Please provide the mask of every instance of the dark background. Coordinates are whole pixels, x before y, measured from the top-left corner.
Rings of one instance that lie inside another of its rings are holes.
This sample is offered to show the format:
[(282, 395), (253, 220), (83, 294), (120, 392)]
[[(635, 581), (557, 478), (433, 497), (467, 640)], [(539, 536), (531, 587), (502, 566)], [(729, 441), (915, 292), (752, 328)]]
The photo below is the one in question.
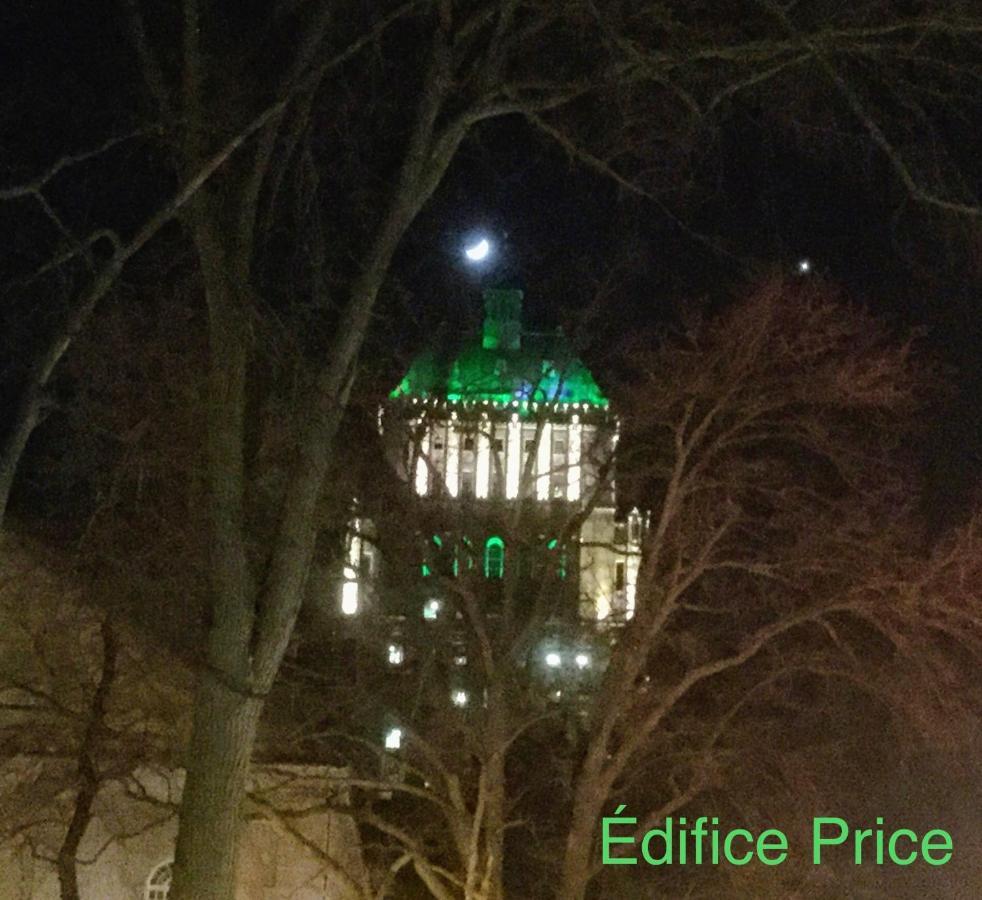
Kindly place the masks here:
[[(723, 304), (775, 269), (795, 278), (798, 259), (809, 258), (814, 273), (889, 319), (900, 332), (918, 329), (924, 348), (947, 368), (955, 395), (931, 410), (923, 458), (933, 483), (931, 506), (941, 519), (957, 514), (979, 471), (982, 454), (982, 249), (977, 222), (931, 211), (913, 202), (863, 133), (829, 119), (735, 101), (687, 155), (683, 172), (658, 156), (657, 134), (652, 141), (653, 166), (665, 168), (650, 184), (652, 197), (639, 197), (585, 166), (516, 116), (481, 127), (463, 148), (445, 182), (402, 244), (365, 357), (363, 393), (369, 406), (424, 343), (454, 344), (480, 321), (480, 287), (502, 282), (525, 288), (528, 326), (549, 330), (561, 324), (575, 337), (602, 384), (617, 381), (617, 349), (625, 336), (679, 322), (689, 312)], [(145, 124), (146, 110), (137, 68), (115, 9), (100, 3), (19, 2), (0, 9), (0, 60), (5, 68), (0, 116), (0, 182), (10, 185), (34, 175), (59, 158)], [(53, 182), (48, 195), (67, 225), (82, 232), (106, 221), (127, 234), (174, 186), (162, 152), (152, 141), (137, 139)], [(48, 322), (43, 293), (17, 290), (18, 280), (50, 255), (51, 225), (29, 200), (0, 204), (0, 284), (8, 285), (0, 315), (0, 396), (7, 410), (34, 339)], [(961, 189), (978, 196), (980, 105), (968, 103), (959, 118), (939, 107), (924, 135), (925, 148), (943, 141), (946, 165), (957, 171)], [(174, 226), (128, 267), (119, 295), (165, 281), (193, 283), (193, 261)], [(461, 250), (469, 234), (485, 231), (495, 244), (495, 258), (478, 272), (463, 263)], [(249, 27), (251, 7), (245, 4), (229, 19), (229, 38)], [(359, 150), (366, 169), (385, 166), (384, 149), (367, 145)], [(39, 447), (58, 424), (57, 412), (36, 437)], [(288, 233), (279, 235), (284, 256), (296, 250)], [(346, 88), (358, 98), (357, 65)], [(279, 277), (289, 291), (289, 267)], [(163, 15), (155, 27), (167, 31)]]

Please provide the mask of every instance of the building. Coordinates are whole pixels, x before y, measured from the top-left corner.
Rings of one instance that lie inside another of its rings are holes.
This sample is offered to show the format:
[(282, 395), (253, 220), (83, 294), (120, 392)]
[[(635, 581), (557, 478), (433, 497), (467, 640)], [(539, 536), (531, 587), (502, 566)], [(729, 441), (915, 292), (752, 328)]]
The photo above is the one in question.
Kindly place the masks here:
[[(339, 773), (324, 766), (260, 765), (254, 768), (249, 785), (250, 799), (240, 850), (235, 896), (239, 900), (358, 900), (367, 882), (356, 825), (350, 817), (323, 808), (325, 798), (337, 789)], [(80, 897), (102, 900), (166, 900), (169, 893), (183, 771), (146, 766), (106, 782), (98, 796), (80, 848), (77, 867)], [(35, 823), (0, 845), (0, 900), (56, 900), (61, 896), (55, 863), (65, 824), (58, 817), (38, 814)], [(71, 784), (75, 760), (23, 755), (3, 760), (0, 770), (0, 797), (37, 785), (40, 792), (65, 769), (64, 784)]]
[[(483, 328), (450, 359), (428, 351), (417, 357), (379, 411), (379, 425), (392, 469), (419, 503), (432, 530), (417, 529), (419, 589), (397, 607), (382, 609), (391, 616), (438, 616), (442, 601), (426, 580), (434, 574), (452, 578), (475, 570), (488, 581), (485, 602), (494, 603), (494, 583), (502, 580), (509, 565), (531, 573), (545, 559), (562, 582), (567, 599), (556, 618), (610, 627), (632, 617), (645, 518), (636, 509), (619, 517), (612, 457), (619, 435), (619, 422), (597, 382), (562, 333), (527, 333), (522, 326), (522, 291), (510, 289), (485, 290)], [(356, 514), (349, 529), (338, 601), (343, 616), (354, 616), (381, 601), (378, 581), (383, 568), (375, 541), (375, 522)], [(515, 507), (524, 511), (522, 539), (506, 537), (503, 521), (514, 522)]]

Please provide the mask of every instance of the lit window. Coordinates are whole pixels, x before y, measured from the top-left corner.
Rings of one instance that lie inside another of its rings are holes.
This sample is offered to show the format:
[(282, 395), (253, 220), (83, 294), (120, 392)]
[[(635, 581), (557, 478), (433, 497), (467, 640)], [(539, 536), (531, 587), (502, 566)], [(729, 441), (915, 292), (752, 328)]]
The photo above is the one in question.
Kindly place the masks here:
[(387, 656), (389, 664), (393, 666), (401, 666), (404, 661), (404, 648), (399, 644), (393, 643), (388, 646)]
[(505, 546), (503, 541), (500, 537), (492, 536), (487, 541), (485, 547), (485, 558), (484, 562), (485, 576), (490, 579), (500, 579), (504, 577), (505, 554)]
[(560, 653), (552, 651), (545, 654), (545, 664), (551, 668), (558, 668), (562, 663), (562, 659)]
[(423, 617), (425, 620), (432, 621), (437, 619), (442, 605), (440, 601), (436, 599), (428, 599), (424, 605), (423, 610)]
[(402, 734), (402, 729), (398, 727), (392, 727), (386, 734), (384, 744), (386, 750), (398, 750), (401, 748)]
[(347, 565), (344, 570), (344, 574), (345, 580), (342, 585), (341, 608), (342, 613), (349, 616), (357, 613), (359, 604), (359, 586), (356, 577), (355, 569)]
[(452, 691), (451, 698), (453, 705), (459, 708), (462, 708), (467, 706), (469, 699), (467, 691), (462, 689), (456, 689)]
[(144, 894), (145, 900), (167, 900), (169, 894), (172, 878), (172, 862), (167, 862), (157, 866), (151, 873), (147, 880)]

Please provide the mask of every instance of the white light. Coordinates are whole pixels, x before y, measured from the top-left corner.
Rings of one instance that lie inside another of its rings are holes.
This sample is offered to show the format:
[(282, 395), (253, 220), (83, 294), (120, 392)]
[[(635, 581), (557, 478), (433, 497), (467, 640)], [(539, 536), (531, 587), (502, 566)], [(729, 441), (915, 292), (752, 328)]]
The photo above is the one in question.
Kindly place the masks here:
[(430, 599), (424, 604), (423, 611), (423, 618), (430, 621), (437, 619), (441, 608), (441, 604), (439, 600), (435, 599)]
[(388, 661), (390, 665), (399, 666), (404, 662), (404, 650), (402, 646), (398, 644), (390, 644), (388, 647)]
[(397, 750), (401, 748), (402, 732), (401, 728), (395, 727), (386, 732), (384, 745), (386, 750)]
[(485, 238), (483, 238), (465, 249), (465, 254), (467, 259), (473, 262), (479, 262), (483, 260), (489, 255), (491, 248), (489, 241)]
[(578, 653), (575, 657), (575, 664), (580, 669), (584, 669), (590, 665), (590, 658), (588, 654), (584, 653)]
[(431, 427), (427, 426), (425, 432), (423, 433), (416, 462), (415, 483), (415, 489), (417, 494), (421, 496), (425, 496), (428, 490), (429, 476), (429, 466), (427, 458), (430, 448), (430, 435)]
[(341, 608), (342, 614), (350, 616), (356, 614), (358, 610), (359, 602), (359, 587), (358, 583), (355, 579), (355, 572), (353, 568), (349, 567), (345, 567), (345, 580), (342, 585)]
[(797, 264), (797, 269), (800, 274), (809, 274), (812, 269), (812, 264), (809, 258), (801, 258)]
[(452, 692), (451, 698), (453, 705), (459, 708), (465, 707), (468, 703), (469, 698), (466, 690), (458, 689)]
[(550, 652), (545, 655), (545, 664), (551, 668), (558, 668), (562, 662), (561, 655), (557, 652)]
[(581, 478), (581, 452), (582, 430), (578, 415), (573, 415), (569, 428), (568, 436), (569, 440), (568, 458), (568, 466), (567, 500), (572, 502), (580, 500)]

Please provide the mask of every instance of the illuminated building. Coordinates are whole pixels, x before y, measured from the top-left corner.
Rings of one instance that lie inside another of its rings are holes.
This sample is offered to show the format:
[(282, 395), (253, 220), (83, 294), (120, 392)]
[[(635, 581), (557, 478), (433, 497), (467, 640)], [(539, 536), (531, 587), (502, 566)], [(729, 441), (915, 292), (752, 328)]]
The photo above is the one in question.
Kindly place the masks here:
[[(561, 332), (541, 334), (522, 331), (522, 291), (506, 289), (485, 290), (483, 328), (454, 358), (444, 359), (429, 351), (418, 356), (379, 412), (379, 424), (394, 471), (427, 510), (433, 531), (420, 536), (419, 567), (421, 587), (415, 614), (430, 622), (451, 606), (441, 601), (434, 576), (484, 575), (490, 598), (512, 565), (531, 571), (546, 565), (562, 584), (557, 587), (568, 599), (561, 618), (615, 624), (632, 617), (645, 518), (636, 510), (618, 517), (611, 461), (620, 428), (606, 396)], [(351, 616), (367, 587), (358, 577), (372, 578), (378, 567), (375, 549), (366, 537), (373, 525), (356, 516), (349, 533), (340, 596), (340, 611)], [(517, 503), (522, 505), (524, 528), (521, 542), (509, 537), (504, 522)]]

